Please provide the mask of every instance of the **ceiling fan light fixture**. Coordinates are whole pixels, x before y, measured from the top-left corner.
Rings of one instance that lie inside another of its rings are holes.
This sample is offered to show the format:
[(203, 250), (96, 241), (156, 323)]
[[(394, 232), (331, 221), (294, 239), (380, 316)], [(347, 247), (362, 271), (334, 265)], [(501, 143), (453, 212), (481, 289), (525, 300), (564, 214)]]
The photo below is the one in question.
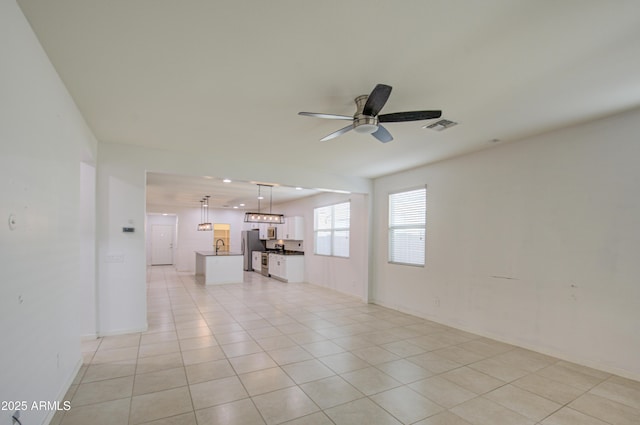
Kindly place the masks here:
[(362, 124), (358, 126), (353, 129), (358, 133), (369, 134), (376, 132), (378, 130), (378, 126), (374, 124)]
[[(361, 134), (370, 134), (379, 141), (386, 144), (394, 139), (385, 127), (378, 123), (404, 122), (425, 120), (439, 118), (443, 111), (437, 110), (409, 111), (383, 114), (379, 114), (386, 103), (392, 91), (392, 87), (384, 84), (377, 84), (369, 95), (361, 95), (355, 98), (356, 108), (352, 124), (336, 131), (319, 140), (323, 142), (334, 138), (353, 130)], [(306, 112), (299, 112), (298, 115), (329, 119), (351, 120), (349, 116), (322, 113)]]
[(377, 118), (371, 116), (361, 115), (356, 116), (354, 120), (354, 129), (357, 133), (368, 134), (372, 134), (378, 130), (378, 122)]

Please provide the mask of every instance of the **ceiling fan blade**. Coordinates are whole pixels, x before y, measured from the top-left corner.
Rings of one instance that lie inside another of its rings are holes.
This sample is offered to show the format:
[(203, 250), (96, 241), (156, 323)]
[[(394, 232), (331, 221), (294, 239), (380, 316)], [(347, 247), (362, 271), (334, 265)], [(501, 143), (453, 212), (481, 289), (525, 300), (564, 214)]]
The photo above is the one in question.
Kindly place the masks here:
[(314, 117), (328, 119), (349, 120), (353, 120), (353, 116), (349, 116), (332, 114), (319, 113), (307, 112), (299, 112), (298, 115)]
[(379, 122), (400, 122), (415, 121), (432, 119), (441, 117), (442, 111), (435, 110), (433, 111), (415, 111), (392, 113), (380, 115), (378, 117)]
[(378, 129), (378, 130), (371, 134), (382, 143), (386, 143), (391, 141), (394, 139), (391, 135), (387, 130), (387, 129), (380, 125), (379, 124)]
[(380, 111), (383, 107), (387, 101), (391, 93), (392, 87), (387, 85), (381, 84), (377, 84), (370, 94), (363, 108), (363, 114), (370, 116), (376, 116)]
[(339, 130), (324, 137), (325, 138), (320, 139), (320, 141), (326, 141), (337, 137), (353, 129), (354, 128), (353, 124), (350, 125), (345, 127)]

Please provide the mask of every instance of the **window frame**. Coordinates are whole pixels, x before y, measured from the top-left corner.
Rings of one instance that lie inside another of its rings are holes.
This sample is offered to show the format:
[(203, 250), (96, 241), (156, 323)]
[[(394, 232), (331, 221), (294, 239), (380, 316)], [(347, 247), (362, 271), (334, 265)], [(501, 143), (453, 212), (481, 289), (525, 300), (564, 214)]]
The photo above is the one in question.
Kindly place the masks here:
[[(427, 184), (419, 186), (416, 186), (389, 192), (387, 194), (387, 242), (388, 246), (387, 253), (387, 260), (388, 264), (400, 265), (425, 268), (427, 263), (427, 200), (428, 202)], [(391, 199), (392, 195), (409, 192), (417, 191), (424, 190), (424, 224), (418, 225), (392, 226), (391, 219)], [(406, 229), (408, 230), (415, 229), (424, 231), (423, 250), (423, 254), (422, 263), (415, 263), (399, 261), (394, 261), (392, 258), (392, 239), (394, 239), (392, 236), (393, 230)]]
[[(313, 212), (313, 217), (314, 225), (313, 223), (314, 241), (314, 255), (347, 259), (350, 258), (350, 243), (351, 211), (351, 199), (343, 201), (321, 206), (314, 207)], [(334, 250), (335, 232), (344, 232), (348, 232), (347, 255), (336, 255)], [(343, 205), (348, 204), (349, 214), (348, 227), (335, 227), (335, 207), (339, 205)], [(317, 229), (316, 210), (325, 209), (327, 208), (331, 208), (331, 224), (329, 228)], [(330, 249), (330, 253), (318, 253), (318, 232), (330, 232), (330, 241), (329, 245)]]

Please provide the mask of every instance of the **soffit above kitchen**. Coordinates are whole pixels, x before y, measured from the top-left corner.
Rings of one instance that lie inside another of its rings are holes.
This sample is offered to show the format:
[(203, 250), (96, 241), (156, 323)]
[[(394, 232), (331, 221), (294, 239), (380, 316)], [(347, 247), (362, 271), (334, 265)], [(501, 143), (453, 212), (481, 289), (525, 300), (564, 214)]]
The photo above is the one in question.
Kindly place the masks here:
[[(148, 208), (185, 206), (190, 207), (197, 207), (204, 196), (209, 196), (209, 208), (237, 210), (242, 212), (249, 211), (268, 213), (272, 204), (277, 207), (272, 212), (277, 212), (278, 205), (318, 194), (328, 192), (323, 188), (311, 188), (288, 186), (273, 182), (253, 181), (240, 181), (209, 176), (189, 176), (152, 172), (146, 172), (146, 192)], [(264, 199), (257, 200), (259, 193)]]

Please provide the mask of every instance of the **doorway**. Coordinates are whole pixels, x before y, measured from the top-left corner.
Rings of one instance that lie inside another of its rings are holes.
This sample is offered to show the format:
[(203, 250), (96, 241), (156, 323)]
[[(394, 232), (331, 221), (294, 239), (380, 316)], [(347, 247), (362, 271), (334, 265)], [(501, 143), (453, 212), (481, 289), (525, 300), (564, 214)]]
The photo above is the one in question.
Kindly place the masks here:
[(174, 227), (169, 225), (152, 225), (151, 240), (151, 265), (173, 265), (173, 239)]
[(176, 258), (177, 217), (172, 214), (167, 214), (147, 213), (147, 234), (146, 238), (147, 246), (147, 265), (174, 265)]

